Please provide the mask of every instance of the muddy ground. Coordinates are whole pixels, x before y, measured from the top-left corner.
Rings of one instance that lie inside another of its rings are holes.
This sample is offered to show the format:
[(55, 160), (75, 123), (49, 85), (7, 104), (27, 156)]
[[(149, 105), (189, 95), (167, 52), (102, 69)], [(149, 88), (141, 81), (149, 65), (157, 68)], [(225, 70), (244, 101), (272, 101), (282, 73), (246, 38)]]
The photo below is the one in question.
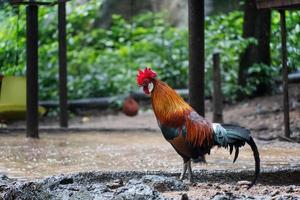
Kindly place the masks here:
[[(194, 166), (196, 184), (192, 185), (178, 181), (179, 172), (181, 168), (181, 160), (163, 138), (160, 134), (153, 113), (150, 109), (140, 109), (139, 115), (135, 117), (128, 117), (121, 113), (114, 113), (82, 112), (81, 116), (73, 116), (70, 121), (69, 135), (59, 134), (67, 131), (58, 128), (56, 119), (42, 119), (41, 124), (42, 131), (41, 138), (38, 142), (34, 140), (23, 140), (25, 126), (24, 122), (17, 122), (8, 124), (8, 129), (0, 129), (0, 136), (0, 175), (0, 194), (0, 198), (7, 199), (171, 199), (242, 199), (300, 199), (300, 144), (298, 143), (300, 136), (300, 85), (290, 85), (290, 114), (292, 137), (290, 142), (282, 141), (283, 128), (282, 95), (267, 96), (248, 100), (232, 105), (226, 105), (224, 111), (224, 122), (229, 123), (234, 123), (250, 128), (261, 153), (262, 173), (257, 185), (249, 190), (243, 184), (245, 180), (251, 180), (253, 173), (253, 159), (248, 147), (242, 149), (238, 162), (233, 165), (227, 151), (217, 149), (213, 150), (211, 157), (207, 158), (208, 164)], [(206, 117), (211, 119), (211, 103), (206, 101)], [(63, 173), (67, 174), (45, 178), (45, 176)], [(103, 140), (97, 140), (100, 136)], [(122, 139), (121, 134), (126, 136)], [(92, 170), (97, 172), (87, 172)]]
[[(238, 159), (234, 165), (227, 149), (217, 148), (212, 149), (211, 155), (207, 157), (207, 164), (192, 164), (195, 174), (195, 185), (188, 185), (177, 180), (182, 166), (182, 160), (158, 132), (118, 132), (94, 132), (64, 133), (41, 133), (39, 140), (25, 139), (23, 133), (0, 134), (0, 174), (6, 174), (0, 178), (0, 193), (4, 199), (26, 199), (27, 195), (34, 196), (38, 199), (105, 199), (137, 199), (159, 199), (168, 198), (181, 199), (182, 195), (188, 195), (190, 199), (239, 199), (243, 198), (268, 199), (279, 199), (283, 196), (287, 199), (299, 199), (300, 181), (300, 144), (280, 141), (266, 141), (256, 140), (260, 152), (262, 173), (258, 182), (251, 190), (247, 190), (242, 181), (253, 179), (254, 163), (250, 147), (242, 147)], [(151, 177), (151, 181), (145, 181), (145, 174), (152, 175), (159, 175), (159, 177)], [(183, 190), (172, 185), (174, 185), (185, 185)], [(153, 181), (159, 185), (158, 189), (152, 185)], [(61, 173), (67, 174), (58, 176), (50, 176)], [(165, 176), (174, 178), (172, 180), (166, 179)], [(177, 188), (177, 189), (162, 189), (160, 188)], [(93, 173), (88, 171), (98, 171)]]
[(194, 174), (195, 184), (189, 184), (178, 180), (179, 173), (153, 172), (108, 172), (104, 173), (98, 172), (88, 172), (69, 175), (65, 175), (55, 176), (38, 181), (18, 181), (10, 179), (5, 176), (0, 177), (0, 198), (7, 199), (75, 199), (81, 200), (98, 199), (120, 199), (125, 200), (137, 199), (141, 200), (186, 199), (216, 199), (214, 200), (236, 199), (300, 199), (300, 168), (296, 169), (283, 169), (274, 171), (270, 170), (263, 171), (260, 177), (260, 183), (248, 190), (244, 182), (252, 178), (252, 172), (248, 171), (196, 171)]

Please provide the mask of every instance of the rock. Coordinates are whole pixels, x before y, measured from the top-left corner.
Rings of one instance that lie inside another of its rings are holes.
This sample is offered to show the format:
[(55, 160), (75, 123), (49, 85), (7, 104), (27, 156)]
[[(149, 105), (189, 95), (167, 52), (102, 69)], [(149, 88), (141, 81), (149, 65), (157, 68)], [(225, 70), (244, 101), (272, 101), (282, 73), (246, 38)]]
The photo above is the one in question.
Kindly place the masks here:
[(181, 200), (189, 200), (188, 195), (185, 193), (184, 193), (181, 198)]
[(70, 199), (83, 200), (92, 200), (96, 199), (100, 197), (105, 200), (112, 199), (113, 195), (112, 191), (108, 189), (104, 184), (98, 183), (99, 184), (83, 185), (74, 184), (72, 185), (63, 185), (58, 188), (54, 191), (53, 190), (51, 199), (69, 199), (69, 197), (73, 197)]
[(291, 186), (289, 187), (288, 187), (286, 191), (287, 193), (291, 193), (294, 192), (294, 188)]
[(118, 188), (114, 195), (112, 199), (115, 200), (130, 200), (134, 199), (143, 200), (164, 200), (168, 198), (163, 197), (158, 191), (145, 184), (140, 181), (136, 180), (130, 180), (126, 185), (120, 188)]
[(250, 185), (252, 183), (248, 181), (238, 181), (237, 184), (241, 186), (246, 185)]
[(274, 190), (276, 191), (273, 191), (270, 195), (273, 197), (281, 193), (280, 192), (279, 190)]
[(218, 185), (215, 185), (215, 189), (220, 189), (222, 188)]
[(188, 185), (183, 182), (176, 179), (177, 178), (169, 177), (154, 175), (147, 175), (142, 177), (141, 181), (146, 184), (161, 192), (170, 191), (187, 191), (188, 189)]
[(5, 192), (3, 196), (3, 199), (12, 199), (16, 200), (31, 199), (43, 199), (48, 200), (46, 199), (51, 199), (51, 194), (46, 190), (44, 190), (41, 184), (36, 184), (32, 182), (28, 182), (26, 183), (16, 183), (10, 186)]
[(0, 174), (0, 184), (8, 183), (14, 181), (14, 179), (11, 179), (9, 178), (5, 175)]
[(90, 118), (88, 117), (83, 117), (81, 120), (82, 123), (86, 123), (90, 121)]
[(113, 189), (115, 189), (120, 187), (124, 185), (123, 182), (123, 180), (122, 179), (118, 179), (110, 183), (106, 184), (108, 188)]
[(73, 184), (74, 182), (75, 181), (71, 178), (64, 178), (58, 183), (65, 185), (69, 184)]
[(213, 197), (213, 198), (210, 199), (215, 200), (236, 200), (234, 199), (243, 200), (252, 200), (255, 198), (251, 197), (247, 197), (243, 195), (241, 196), (237, 196), (232, 193), (221, 193), (217, 192)]
[(271, 199), (280, 200), (285, 200), (294, 199), (292, 197), (280, 196), (278, 197), (274, 197)]
[(268, 189), (264, 189), (262, 192), (262, 194), (266, 195), (267, 193), (268, 195), (269, 191)]
[(171, 191), (176, 190), (180, 191), (189, 189), (186, 185), (176, 179), (163, 176), (149, 175), (145, 175), (139, 178), (139, 180), (133, 178), (125, 181), (128, 183), (124, 186), (123, 180), (120, 178), (109, 178), (105, 175), (100, 176), (96, 173), (79, 173), (74, 175), (61, 175), (48, 178), (41, 181), (29, 182), (15, 182), (5, 176), (0, 176), (0, 199), (14, 199), (18, 200), (25, 199), (61, 199), (92, 200), (100, 198), (104, 200), (133, 199), (138, 199), (142, 200), (145, 199), (162, 200), (166, 199), (157, 189), (164, 191)]
[(105, 185), (100, 183), (82, 184), (76, 181), (74, 177), (64, 176), (54, 177), (48, 178), (43, 181), (29, 182), (21, 183), (15, 182), (7, 186), (7, 188), (3, 194), (3, 199), (14, 199), (18, 200), (29, 199), (62, 199), (62, 200), (66, 199), (89, 200), (95, 199), (98, 197), (104, 197), (101, 199), (112, 199), (113, 194)]

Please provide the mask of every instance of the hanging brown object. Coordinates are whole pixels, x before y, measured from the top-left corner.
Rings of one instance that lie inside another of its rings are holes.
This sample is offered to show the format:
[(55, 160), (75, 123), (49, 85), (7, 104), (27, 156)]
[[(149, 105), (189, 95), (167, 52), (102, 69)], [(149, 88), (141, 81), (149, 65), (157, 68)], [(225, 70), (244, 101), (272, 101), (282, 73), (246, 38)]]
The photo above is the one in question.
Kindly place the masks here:
[(129, 116), (133, 116), (137, 115), (139, 108), (139, 106), (137, 102), (130, 96), (126, 98), (123, 104), (123, 111), (125, 115)]

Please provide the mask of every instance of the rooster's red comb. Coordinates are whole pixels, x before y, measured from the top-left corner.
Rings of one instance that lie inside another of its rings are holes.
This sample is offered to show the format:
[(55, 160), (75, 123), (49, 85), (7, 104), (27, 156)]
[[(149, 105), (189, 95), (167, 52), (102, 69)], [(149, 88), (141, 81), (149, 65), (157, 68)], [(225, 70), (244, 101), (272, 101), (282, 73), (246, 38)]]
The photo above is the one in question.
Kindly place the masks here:
[(142, 86), (145, 79), (153, 79), (157, 76), (156, 72), (155, 72), (149, 68), (145, 68), (144, 71), (140, 70), (140, 69), (138, 70), (137, 79), (137, 84), (140, 86)]

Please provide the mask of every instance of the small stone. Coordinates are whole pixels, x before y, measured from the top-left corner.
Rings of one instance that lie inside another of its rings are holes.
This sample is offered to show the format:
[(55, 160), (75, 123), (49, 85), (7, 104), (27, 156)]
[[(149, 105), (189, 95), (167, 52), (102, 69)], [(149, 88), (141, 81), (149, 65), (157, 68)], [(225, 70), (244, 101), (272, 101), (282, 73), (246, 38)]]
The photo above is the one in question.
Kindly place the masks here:
[(185, 193), (184, 193), (181, 198), (181, 200), (189, 200), (188, 195)]
[(177, 179), (170, 177), (161, 176), (155, 175), (146, 175), (141, 178), (141, 180), (142, 182), (148, 185), (161, 192), (168, 191), (187, 191), (188, 189), (188, 185), (185, 183), (177, 180)]
[(90, 121), (90, 118), (88, 117), (83, 117), (81, 120), (82, 123), (86, 123)]
[(233, 193), (226, 190), (224, 190), (224, 191), (227, 196), (233, 196)]
[(265, 189), (261, 192), (265, 195), (269, 193), (268, 189)]
[(197, 187), (197, 183), (193, 182), (188, 185), (195, 187), (196, 185)]
[(124, 186), (119, 188), (115, 191), (113, 195), (114, 195), (112, 199), (138, 199), (142, 200), (153, 199), (159, 199), (163, 200), (167, 199), (163, 197), (161, 193), (149, 186), (137, 180), (132, 179)]
[(113, 182), (107, 184), (107, 187), (111, 189), (115, 189), (123, 186), (124, 184), (123, 185), (123, 180), (122, 179), (118, 179)]
[(224, 194), (218, 193), (217, 193), (213, 196), (212, 200), (227, 200), (236, 199), (240, 199), (239, 197), (235, 196), (233, 196), (231, 192), (231, 194), (222, 193)]
[(286, 192), (289, 193), (290, 193), (294, 192), (294, 188), (292, 187), (288, 187), (290, 188), (287, 188)]
[(81, 189), (77, 187), (69, 187), (68, 190), (73, 191), (79, 191)]
[(270, 195), (273, 197), (281, 193), (280, 192), (279, 190), (274, 190), (276, 191), (273, 191)]
[(221, 189), (221, 187), (217, 185), (216, 184), (215, 189)]
[(62, 185), (64, 185), (73, 184), (74, 182), (73, 178), (71, 178), (65, 177), (67, 178), (63, 178), (59, 183)]
[(4, 123), (0, 123), (0, 128), (7, 128), (7, 125)]
[(238, 181), (237, 184), (240, 185), (248, 185), (252, 183), (248, 181), (247, 181)]

